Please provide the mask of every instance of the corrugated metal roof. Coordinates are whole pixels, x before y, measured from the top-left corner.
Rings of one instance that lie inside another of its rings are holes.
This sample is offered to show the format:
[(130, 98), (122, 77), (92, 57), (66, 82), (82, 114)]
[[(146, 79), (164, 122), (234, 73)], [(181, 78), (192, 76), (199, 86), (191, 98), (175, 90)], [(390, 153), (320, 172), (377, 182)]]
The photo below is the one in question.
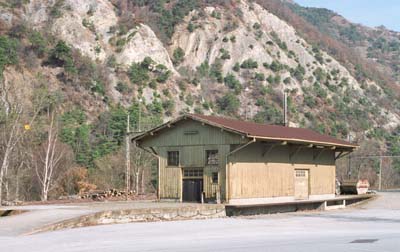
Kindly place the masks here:
[(195, 114), (189, 114), (188, 116), (196, 119), (208, 122), (212, 124), (239, 132), (245, 134), (249, 137), (262, 138), (273, 140), (280, 140), (298, 142), (312, 143), (344, 147), (349, 147), (356, 148), (358, 145), (326, 135), (321, 134), (311, 130), (302, 128), (297, 128), (274, 125), (260, 124), (252, 122), (236, 120), (228, 118)]

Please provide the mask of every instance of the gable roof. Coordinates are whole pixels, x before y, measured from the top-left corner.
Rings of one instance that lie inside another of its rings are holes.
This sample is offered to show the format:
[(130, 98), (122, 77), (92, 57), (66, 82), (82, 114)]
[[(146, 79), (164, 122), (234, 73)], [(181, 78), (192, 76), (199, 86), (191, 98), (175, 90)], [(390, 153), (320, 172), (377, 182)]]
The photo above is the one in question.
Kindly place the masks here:
[(257, 123), (221, 117), (195, 114), (187, 114), (146, 132), (134, 138), (133, 140), (138, 140), (144, 137), (149, 133), (153, 133), (171, 124), (173, 124), (185, 118), (190, 118), (207, 124), (225, 129), (240, 134), (247, 136), (245, 137), (275, 141), (273, 140), (303, 143), (318, 144), (320, 145), (342, 147), (349, 148), (356, 148), (358, 145), (326, 135), (324, 135), (308, 129), (288, 127), (276, 125), (261, 124)]

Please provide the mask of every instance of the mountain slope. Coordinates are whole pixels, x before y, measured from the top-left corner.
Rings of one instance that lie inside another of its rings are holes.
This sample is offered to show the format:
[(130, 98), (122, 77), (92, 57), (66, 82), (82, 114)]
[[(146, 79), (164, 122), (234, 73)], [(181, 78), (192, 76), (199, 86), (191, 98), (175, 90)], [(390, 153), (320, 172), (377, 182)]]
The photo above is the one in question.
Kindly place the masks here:
[[(94, 148), (85, 151), (78, 135), (64, 140), (73, 147), (77, 162), (85, 166), (94, 166), (96, 159), (113, 153), (121, 147), (126, 129), (126, 114), (130, 113), (133, 127), (138, 128), (138, 109), (143, 114), (141, 130), (184, 112), (227, 115), (267, 123), (282, 123), (282, 100), (284, 91), (289, 94), (289, 121), (292, 126), (307, 127), (342, 138), (351, 137), (361, 142), (373, 139), (390, 150), (399, 139), (393, 136), (400, 123), (400, 105), (397, 100), (398, 94), (396, 59), (398, 34), (387, 30), (367, 28), (352, 24), (330, 11), (303, 8), (295, 4), (276, 0), (240, 1), (211, 1), (189, 0), (165, 1), (91, 0), (86, 1), (70, 0), (16, 1), (0, 1), (1, 57), (12, 51), (17, 61), (1, 61), (3, 87), (13, 86), (17, 90), (10, 95), (25, 101), (27, 106), (34, 104), (33, 95), (38, 88), (45, 88), (61, 99), (61, 118), (66, 118), (62, 130), (85, 133), (85, 143)], [(377, 37), (385, 33), (386, 43)]]

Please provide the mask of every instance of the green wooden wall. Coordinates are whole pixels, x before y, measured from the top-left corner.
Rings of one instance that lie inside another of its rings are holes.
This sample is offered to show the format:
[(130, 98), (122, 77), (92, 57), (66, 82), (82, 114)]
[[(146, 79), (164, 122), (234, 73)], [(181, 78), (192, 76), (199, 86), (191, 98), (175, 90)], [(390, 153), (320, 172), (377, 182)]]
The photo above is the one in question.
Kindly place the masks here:
[[(164, 199), (173, 199), (180, 200), (182, 196), (182, 168), (203, 168), (203, 188), (207, 199), (214, 199), (218, 190), (221, 192), (221, 199), (225, 200), (225, 187), (226, 181), (225, 170), (226, 166), (225, 163), (226, 155), (229, 153), (231, 144), (238, 145), (249, 141), (240, 135), (226, 131), (223, 131), (219, 128), (203, 124), (190, 118), (179, 122), (154, 134), (144, 138), (138, 143), (143, 147), (153, 147), (160, 157), (160, 197)], [(180, 165), (177, 167), (167, 167), (167, 151), (180, 151)], [(218, 165), (206, 165), (206, 150), (218, 150), (219, 161)], [(218, 172), (219, 176), (219, 180), (218, 184), (212, 182), (212, 172)]]

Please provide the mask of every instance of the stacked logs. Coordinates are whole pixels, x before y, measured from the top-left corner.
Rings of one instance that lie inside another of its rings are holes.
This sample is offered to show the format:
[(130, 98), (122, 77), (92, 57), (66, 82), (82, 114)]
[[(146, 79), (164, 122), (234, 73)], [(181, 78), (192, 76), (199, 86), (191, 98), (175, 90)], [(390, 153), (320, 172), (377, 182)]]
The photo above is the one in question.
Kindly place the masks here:
[[(81, 195), (81, 199), (103, 200), (108, 199), (126, 197), (126, 192), (115, 189), (109, 189), (109, 190), (102, 191), (104, 190), (96, 190), (85, 193)], [(129, 191), (128, 193), (128, 197), (129, 196), (133, 195), (133, 191)]]

